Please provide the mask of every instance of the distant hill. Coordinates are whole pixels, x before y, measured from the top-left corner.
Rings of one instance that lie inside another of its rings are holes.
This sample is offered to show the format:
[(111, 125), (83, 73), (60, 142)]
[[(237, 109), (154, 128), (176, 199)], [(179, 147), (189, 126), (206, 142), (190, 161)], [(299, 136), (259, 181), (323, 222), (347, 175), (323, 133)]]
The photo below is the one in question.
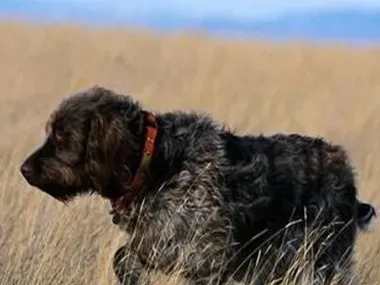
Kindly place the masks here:
[(286, 15), (273, 20), (245, 22), (229, 22), (226, 20), (208, 20), (203, 23), (203, 27), (209, 30), (217, 30), (221, 28), (228, 30), (243, 32), (256, 36), (279, 39), (300, 38), (311, 40), (322, 40), (338, 39), (355, 42), (368, 41), (380, 42), (380, 11), (353, 11), (347, 10), (345, 11), (328, 11), (301, 13), (295, 13), (291, 15)]
[(374, 11), (340, 10), (334, 11), (309, 12), (288, 14), (274, 19), (264, 20), (247, 20), (241, 21), (236, 19), (212, 17), (201, 19), (182, 18), (174, 16), (157, 16), (140, 19), (136, 19), (134, 24), (140, 24), (146, 27), (154, 27), (162, 29), (174, 29), (183, 28), (204, 30), (209, 32), (218, 34), (225, 33), (266, 38), (282, 40), (297, 38), (316, 41), (331, 40), (339, 40), (353, 42), (375, 42), (380, 43), (380, 10)]
[(98, 25), (115, 25), (136, 26), (167, 30), (187, 29), (200, 30), (214, 34), (226, 34), (282, 40), (293, 39), (301, 39), (315, 41), (326, 41), (330, 40), (357, 43), (367, 42), (372, 43), (380, 43), (380, 10), (356, 10), (352, 9), (303, 12), (288, 14), (273, 19), (263, 20), (241, 20), (228, 17), (217, 17), (195, 18), (163, 13), (157, 14), (132, 15), (122, 11), (111, 11), (109, 7), (96, 7), (88, 5), (72, 3), (58, 6), (51, 2), (45, 2), (42, 10), (42, 4), (24, 5), (18, 0), (4, 2), (0, 6), (0, 14), (9, 18), (19, 17), (47, 21), (72, 21)]

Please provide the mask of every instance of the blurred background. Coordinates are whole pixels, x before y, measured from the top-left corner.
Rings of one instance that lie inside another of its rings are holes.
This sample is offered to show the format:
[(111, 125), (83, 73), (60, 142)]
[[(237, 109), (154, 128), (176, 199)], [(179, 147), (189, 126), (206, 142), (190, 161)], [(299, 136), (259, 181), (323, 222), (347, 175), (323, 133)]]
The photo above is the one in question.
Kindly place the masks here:
[(196, 0), (191, 1), (157, 0), (124, 1), (120, 0), (3, 0), (0, 6), (0, 11), (3, 17), (31, 20), (39, 22), (70, 22), (85, 23), (89, 25), (108, 26), (143, 27), (167, 31), (172, 30), (185, 29), (196, 30), (215, 35), (239, 36), (268, 39), (282, 40), (303, 39), (316, 42), (330, 40), (348, 43), (378, 43), (380, 39), (380, 1), (374, 0), (315, 0), (303, 1), (269, 0), (265, 1), (249, 0), (210, 0), (206, 1)]

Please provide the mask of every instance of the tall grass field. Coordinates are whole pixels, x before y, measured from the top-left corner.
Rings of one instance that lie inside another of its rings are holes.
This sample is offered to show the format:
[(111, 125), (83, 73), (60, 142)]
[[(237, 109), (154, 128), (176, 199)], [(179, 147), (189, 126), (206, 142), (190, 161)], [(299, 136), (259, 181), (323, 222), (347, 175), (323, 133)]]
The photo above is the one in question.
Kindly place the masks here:
[[(318, 46), (300, 42), (285, 44), (237, 39), (213, 39), (201, 34), (182, 32), (163, 34), (144, 30), (94, 29), (66, 25), (46, 26), (18, 22), (2, 21), (0, 25), (0, 130), (0, 285), (106, 285), (117, 284), (111, 268), (111, 259), (114, 252), (126, 238), (111, 222), (108, 202), (98, 197), (80, 197), (67, 206), (28, 186), (18, 170), (24, 158), (44, 141), (43, 130), (49, 114), (63, 98), (79, 90), (98, 84), (135, 97), (148, 109), (162, 111), (178, 109), (207, 112), (239, 133), (265, 134), (298, 132), (310, 135), (324, 136), (327, 140), (342, 144), (347, 148), (356, 171), (360, 199), (380, 206), (380, 79), (380, 48), (348, 47), (330, 44)], [(355, 256), (360, 284), (380, 285), (380, 230), (375, 226), (372, 232), (361, 234), (355, 247)], [(179, 284), (181, 279), (157, 275), (154, 284)]]

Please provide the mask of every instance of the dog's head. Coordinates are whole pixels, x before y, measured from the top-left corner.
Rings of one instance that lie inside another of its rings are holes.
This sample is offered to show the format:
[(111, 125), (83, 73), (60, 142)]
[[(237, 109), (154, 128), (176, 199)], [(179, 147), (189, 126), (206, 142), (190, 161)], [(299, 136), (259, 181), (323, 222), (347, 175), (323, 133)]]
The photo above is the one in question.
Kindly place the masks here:
[[(116, 185), (130, 180), (130, 164), (126, 163), (128, 159), (133, 160), (133, 156), (139, 151), (142, 114), (138, 103), (133, 101), (131, 97), (117, 94), (105, 88), (95, 86), (76, 94), (64, 100), (52, 114), (46, 126), (46, 139), (43, 145), (31, 154), (21, 166), (21, 172), (30, 185), (36, 187), (61, 201), (67, 201), (78, 194), (87, 193), (96, 193), (109, 198), (119, 195), (117, 192), (121, 185)], [(113, 180), (113, 176), (117, 176), (118, 180)]]

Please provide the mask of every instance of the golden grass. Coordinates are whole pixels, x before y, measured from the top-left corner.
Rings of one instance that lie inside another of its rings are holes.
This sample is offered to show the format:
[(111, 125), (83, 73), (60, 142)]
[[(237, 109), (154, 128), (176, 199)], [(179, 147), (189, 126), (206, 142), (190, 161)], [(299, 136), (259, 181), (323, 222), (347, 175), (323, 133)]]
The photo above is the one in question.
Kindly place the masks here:
[[(243, 41), (213, 40), (200, 35), (154, 35), (144, 31), (100, 30), (78, 29), (74, 27), (41, 27), (18, 23), (4, 22), (0, 24), (1, 43), (0, 48), (0, 123), (1, 129), (0, 152), (0, 285), (69, 284), (116, 284), (110, 265), (111, 254), (122, 242), (123, 236), (110, 222), (107, 203), (98, 197), (77, 199), (72, 205), (64, 206), (25, 184), (18, 171), (21, 160), (43, 140), (40, 135), (48, 115), (61, 99), (71, 92), (97, 83), (135, 96), (148, 108), (166, 110), (177, 108), (206, 111), (242, 132), (301, 132), (312, 135), (322, 135), (346, 146), (357, 168), (360, 197), (378, 205), (380, 201), (379, 189), (380, 179), (376, 165), (380, 160), (380, 145), (378, 141), (380, 129), (380, 49), (352, 49), (335, 46), (317, 47), (299, 43), (284, 45)], [(380, 232), (376, 229), (373, 233), (361, 235), (357, 248), (358, 271), (367, 284), (380, 284)]]

